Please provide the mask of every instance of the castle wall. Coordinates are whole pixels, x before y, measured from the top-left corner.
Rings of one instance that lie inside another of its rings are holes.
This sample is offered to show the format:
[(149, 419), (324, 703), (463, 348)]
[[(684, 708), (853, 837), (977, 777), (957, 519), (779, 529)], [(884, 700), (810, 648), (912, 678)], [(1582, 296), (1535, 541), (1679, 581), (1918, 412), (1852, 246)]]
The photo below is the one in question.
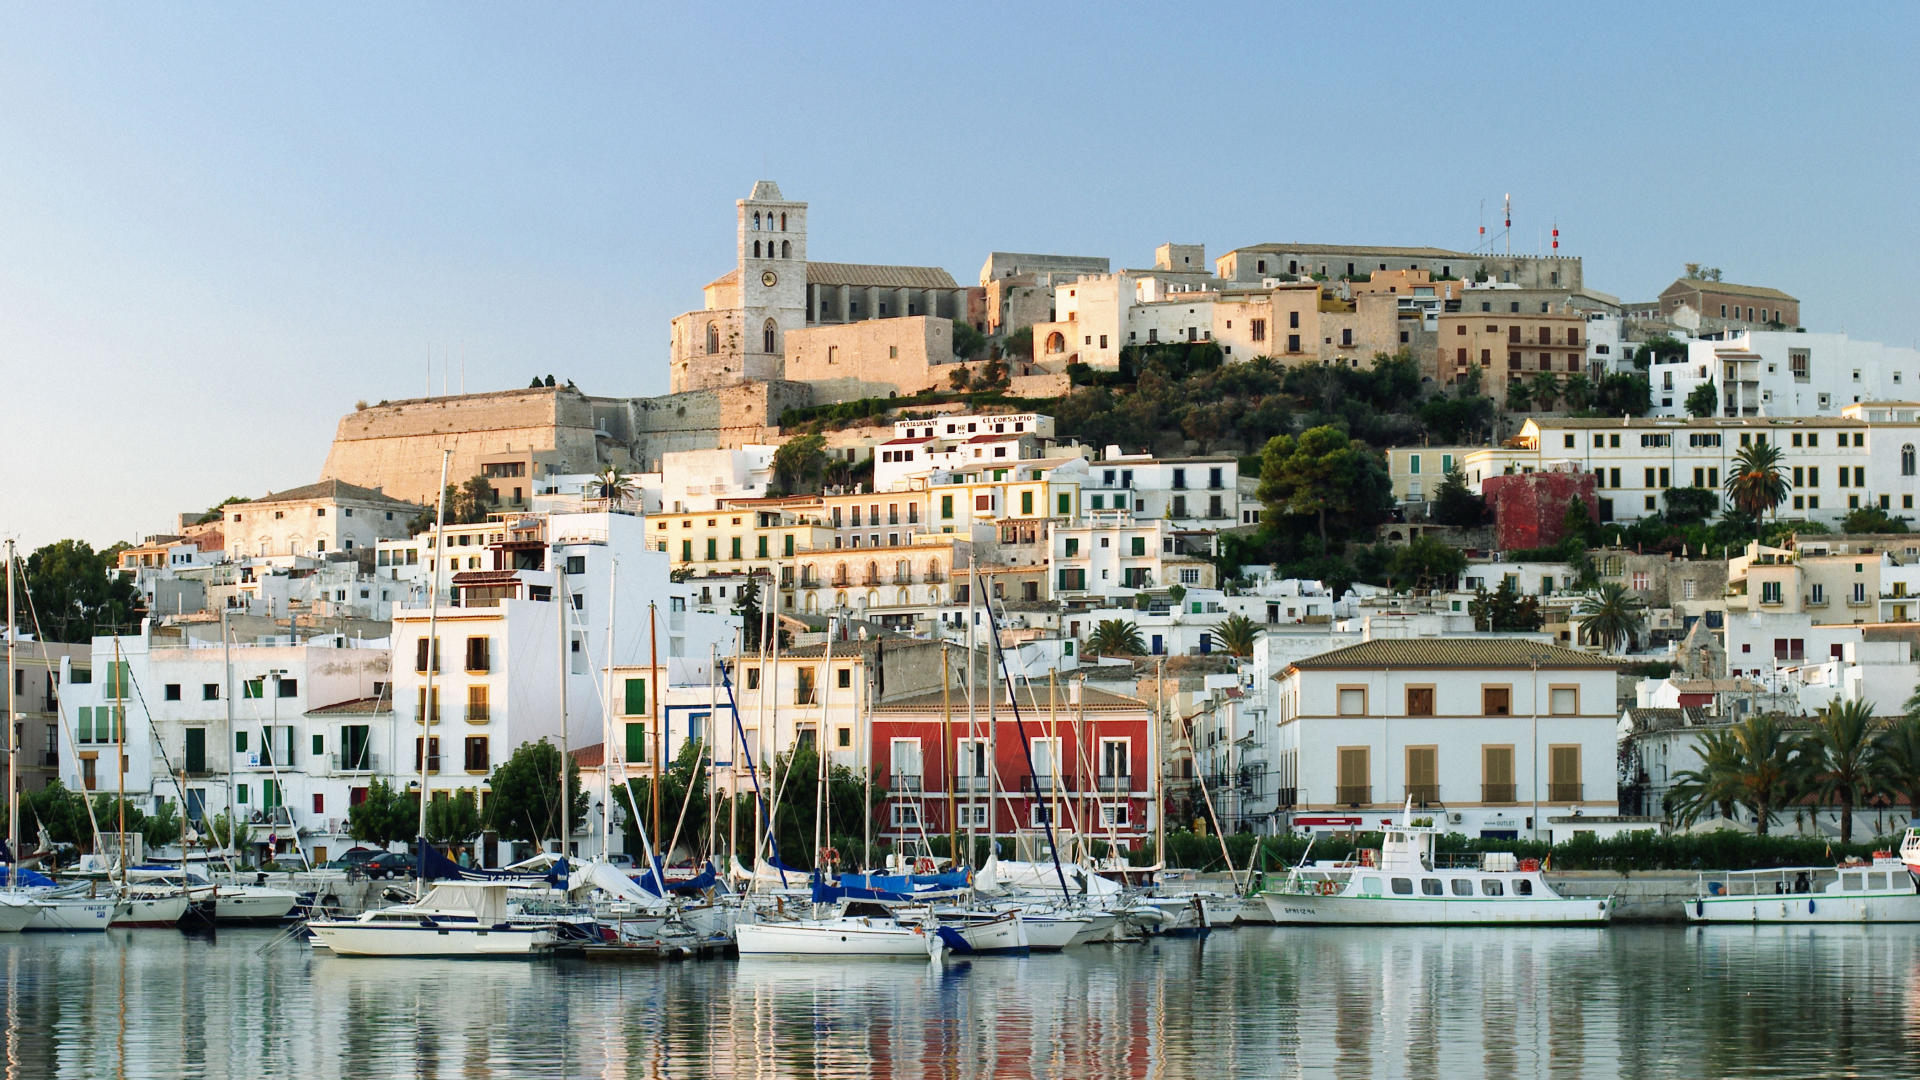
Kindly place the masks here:
[(802, 408), (815, 403), (807, 385), (776, 380), (687, 391), (654, 398), (638, 398), (627, 401), (634, 459), (647, 469), (657, 469), (660, 455), (665, 452), (735, 447), (781, 442), (778, 421), (784, 410)]
[(449, 482), (456, 484), (480, 472), (483, 457), (515, 450), (551, 451), (558, 459), (560, 472), (591, 472), (600, 463), (593, 423), (593, 398), (566, 388), (529, 389), (387, 402), (343, 416), (319, 479), (337, 479), (382, 490), (391, 497), (431, 504), (439, 483), (442, 449), (454, 451), (448, 469)]
[(953, 362), (951, 321), (943, 318), (918, 316), (867, 320), (848, 324), (813, 326), (787, 335), (786, 378), (811, 385), (816, 403), (849, 401), (869, 397), (906, 396), (943, 384)]

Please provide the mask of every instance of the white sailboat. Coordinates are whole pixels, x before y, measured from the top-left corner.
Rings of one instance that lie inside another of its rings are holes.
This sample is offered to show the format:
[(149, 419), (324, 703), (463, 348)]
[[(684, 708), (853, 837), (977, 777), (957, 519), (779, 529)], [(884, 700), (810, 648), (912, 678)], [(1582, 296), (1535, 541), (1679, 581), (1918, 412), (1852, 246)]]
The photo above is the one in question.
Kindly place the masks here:
[[(0, 891), (0, 933), (20, 932), (35, 918), (37, 911), (26, 897), (18, 891), (16, 871), (20, 841), (19, 818), (17, 801), (18, 783), (16, 755), (9, 752), (6, 780), (9, 816), (9, 835), (6, 891)], [(14, 541), (9, 539), (6, 544), (5, 584), (6, 588), (6, 716), (16, 715), (14, 671), (14, 648), (18, 625), (15, 609), (15, 560)]]
[(829, 918), (737, 923), (734, 936), (741, 956), (805, 958), (814, 957), (847, 958), (851, 957), (926, 958), (941, 951), (939, 935), (927, 925), (905, 923), (895, 919), (865, 916), (841, 916)]
[(1611, 920), (1612, 898), (1576, 899), (1559, 896), (1532, 860), (1521, 861), (1509, 853), (1485, 853), (1471, 866), (1442, 866), (1433, 852), (1439, 830), (1428, 821), (1413, 820), (1410, 800), (1400, 825), (1386, 829), (1377, 858), (1368, 852), (1345, 880), (1293, 872), (1284, 884), (1261, 894), (1276, 923), (1291, 925), (1599, 925)]

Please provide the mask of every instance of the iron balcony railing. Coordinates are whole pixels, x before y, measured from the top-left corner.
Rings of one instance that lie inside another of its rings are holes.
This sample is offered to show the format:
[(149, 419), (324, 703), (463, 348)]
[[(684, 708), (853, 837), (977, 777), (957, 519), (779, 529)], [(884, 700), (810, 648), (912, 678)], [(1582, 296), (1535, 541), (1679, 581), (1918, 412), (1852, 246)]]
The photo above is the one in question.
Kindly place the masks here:
[(1372, 803), (1370, 785), (1337, 785), (1336, 790), (1336, 802), (1342, 804), (1353, 806)]
[(1482, 801), (1488, 803), (1512, 803), (1516, 801), (1516, 788), (1514, 784), (1483, 784)]
[(1583, 800), (1583, 785), (1578, 783), (1548, 783), (1548, 802), (1578, 802)]

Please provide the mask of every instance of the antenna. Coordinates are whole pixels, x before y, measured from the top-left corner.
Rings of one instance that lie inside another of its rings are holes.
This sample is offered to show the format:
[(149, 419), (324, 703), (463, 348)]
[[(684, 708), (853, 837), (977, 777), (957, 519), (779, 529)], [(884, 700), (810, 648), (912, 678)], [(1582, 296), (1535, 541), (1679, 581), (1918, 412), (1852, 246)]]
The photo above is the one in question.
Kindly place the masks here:
[(1505, 236), (1506, 242), (1506, 254), (1511, 254), (1511, 197), (1510, 193), (1503, 194)]

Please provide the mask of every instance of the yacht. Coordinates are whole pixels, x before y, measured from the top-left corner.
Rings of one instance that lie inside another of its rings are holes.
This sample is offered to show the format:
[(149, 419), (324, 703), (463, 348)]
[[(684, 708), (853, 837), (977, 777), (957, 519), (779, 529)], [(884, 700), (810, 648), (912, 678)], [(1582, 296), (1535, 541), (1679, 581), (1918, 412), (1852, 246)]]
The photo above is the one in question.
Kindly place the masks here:
[(292, 891), (257, 885), (216, 884), (196, 870), (164, 866), (147, 866), (130, 869), (125, 874), (129, 886), (144, 889), (175, 889), (187, 894), (190, 899), (213, 899), (215, 919), (223, 923), (243, 922), (252, 923), (276, 922), (288, 919), (301, 898)]
[(936, 929), (881, 916), (846, 915), (828, 918), (741, 922), (735, 926), (735, 938), (740, 956), (783, 957), (890, 957), (926, 959), (940, 954), (945, 947)]
[(20, 932), (37, 915), (38, 909), (24, 893), (9, 890), (0, 893), (0, 933)]
[(1548, 883), (1537, 860), (1520, 860), (1510, 853), (1486, 853), (1451, 867), (1436, 860), (1434, 849), (1439, 832), (1428, 819), (1413, 819), (1409, 806), (1399, 826), (1386, 828), (1380, 850), (1363, 852), (1359, 864), (1344, 880), (1322, 874), (1291, 873), (1284, 883), (1261, 894), (1275, 923), (1293, 925), (1471, 925), (1483, 924), (1596, 925), (1610, 922), (1613, 898), (1577, 899), (1563, 897)]
[(418, 901), (368, 911), (352, 919), (308, 921), (316, 947), (324, 947), (339, 956), (477, 958), (537, 956), (551, 951), (557, 940), (556, 929), (551, 921), (531, 922), (510, 917), (507, 900), (509, 883), (462, 881), (434, 883)]
[(92, 882), (25, 894), (37, 911), (23, 929), (27, 931), (105, 931), (123, 908), (117, 898), (96, 896)]
[(1887, 851), (1875, 852), (1872, 861), (1856, 860), (1826, 867), (1798, 867), (1702, 874), (1697, 894), (1684, 905), (1687, 920), (1696, 923), (1819, 923), (1920, 922), (1920, 893), (1905, 861)]

